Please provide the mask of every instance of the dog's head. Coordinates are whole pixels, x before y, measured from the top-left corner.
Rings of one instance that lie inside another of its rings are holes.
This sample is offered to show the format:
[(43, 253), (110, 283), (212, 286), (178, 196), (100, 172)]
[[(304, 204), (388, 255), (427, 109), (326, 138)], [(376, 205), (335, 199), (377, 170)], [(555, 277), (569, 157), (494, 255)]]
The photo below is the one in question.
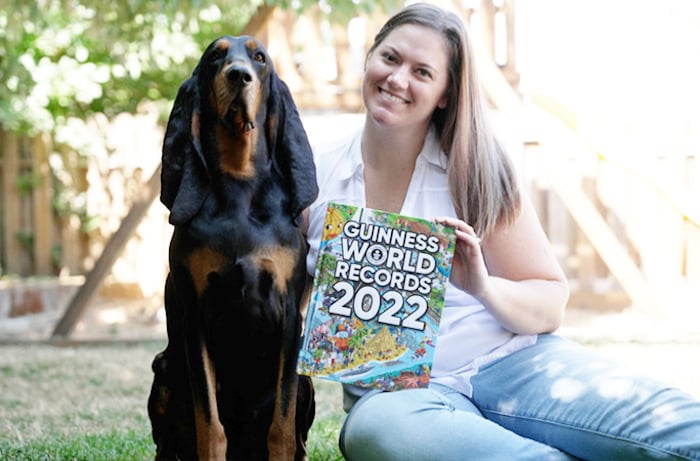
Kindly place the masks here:
[(241, 136), (255, 129), (260, 120), (266, 118), (266, 108), (260, 105), (266, 92), (265, 85), (273, 72), (272, 64), (266, 51), (258, 41), (249, 37), (223, 37), (210, 44), (199, 63), (199, 93), (208, 99), (201, 110), (209, 110), (214, 118), (231, 134)]
[(224, 174), (243, 181), (250, 180), (257, 174), (255, 165), (267, 161), (279, 181), (284, 184), (290, 198), (290, 215), (295, 219), (314, 199), (318, 193), (312, 152), (292, 97), (286, 85), (276, 74), (271, 59), (260, 42), (250, 36), (236, 37), (225, 36), (214, 41), (206, 49), (192, 75), (180, 88), (171, 113), (164, 141), (161, 200), (171, 211), (170, 222), (177, 224), (187, 222), (197, 213), (208, 192), (213, 174)]

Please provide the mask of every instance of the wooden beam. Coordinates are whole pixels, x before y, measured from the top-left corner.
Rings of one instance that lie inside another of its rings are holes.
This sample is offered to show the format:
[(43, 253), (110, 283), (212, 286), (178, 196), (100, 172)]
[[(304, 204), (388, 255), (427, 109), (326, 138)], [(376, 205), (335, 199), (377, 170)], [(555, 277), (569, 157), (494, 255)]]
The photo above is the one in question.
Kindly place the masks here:
[(635, 306), (646, 308), (654, 307), (654, 297), (642, 272), (637, 266), (607, 224), (594, 205), (581, 189), (567, 180), (572, 180), (571, 176), (560, 172), (551, 172), (552, 187), (566, 205), (567, 209), (591, 243), (608, 268), (631, 298)]
[(268, 23), (272, 17), (276, 7), (275, 5), (268, 5), (264, 3), (259, 5), (256, 11), (242, 30), (240, 35), (249, 35), (257, 38), (267, 45), (267, 41), (264, 32)]
[(17, 185), (17, 179), (19, 175), (19, 168), (20, 146), (19, 139), (15, 133), (0, 130), (2, 141), (2, 189), (3, 227), (4, 227), (2, 247), (4, 258), (4, 266), (1, 270), (3, 274), (11, 273), (18, 274), (22, 272), (22, 262), (25, 257), (24, 251), (16, 238), (21, 230), (21, 197)]
[(85, 282), (77, 291), (68, 306), (65, 312), (53, 331), (52, 338), (69, 336), (87, 308), (88, 303), (118, 258), (134, 232), (145, 216), (148, 210), (157, 197), (160, 190), (160, 179), (161, 169), (160, 164), (147, 183), (141, 188), (142, 192), (141, 196), (136, 198), (131, 208), (115, 233), (110, 238), (92, 270), (87, 274)]
[(32, 197), (33, 201), (33, 221), (34, 243), (34, 265), (35, 273), (39, 275), (49, 275), (53, 273), (52, 266), (52, 254), (51, 249), (54, 225), (52, 217), (50, 185), (51, 180), (48, 159), (48, 150), (49, 135), (43, 134), (35, 137), (33, 141), (32, 172), (38, 179), (38, 185), (33, 191)]
[[(561, 161), (561, 152), (573, 149), (589, 149), (584, 145), (575, 145), (571, 142), (575, 136), (571, 129), (562, 124), (553, 123), (547, 126), (542, 123), (540, 130), (540, 145), (551, 147), (542, 151), (548, 159), (541, 163), (545, 168), (540, 174), (562, 200), (570, 214), (590, 241), (600, 257), (636, 306), (643, 308), (652, 308), (657, 304), (650, 287), (640, 268), (636, 265), (624, 247), (617, 239), (595, 206), (582, 190), (578, 176), (574, 171), (569, 171)], [(504, 76), (482, 48), (475, 46), (475, 57), (481, 74), (485, 92), (496, 109), (511, 113), (523, 113), (524, 107), (519, 96), (508, 83)], [(538, 120), (547, 114), (537, 113), (536, 109), (530, 108)], [(557, 158), (550, 152), (559, 152)]]

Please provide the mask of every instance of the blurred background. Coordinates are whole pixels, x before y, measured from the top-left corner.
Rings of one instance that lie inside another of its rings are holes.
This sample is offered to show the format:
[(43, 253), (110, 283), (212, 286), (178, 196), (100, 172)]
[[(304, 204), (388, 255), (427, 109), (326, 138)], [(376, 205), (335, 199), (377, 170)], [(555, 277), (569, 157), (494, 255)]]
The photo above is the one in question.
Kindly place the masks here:
[[(252, 34), (265, 42), (278, 71), (292, 90), (313, 144), (337, 136), (361, 123), (360, 81), (365, 53), (379, 27), (402, 3), (396, 0), (355, 2), (302, 0), (287, 2), (235, 1), (206, 2), (117, 0), (108, 8), (93, 0), (41, 0), (34, 3), (4, 0), (0, 16), (0, 202), (0, 335), (43, 338), (53, 333), (68, 336), (95, 305), (110, 307), (100, 312), (102, 323), (157, 322), (162, 314), (162, 287), (167, 269), (167, 245), (170, 229), (164, 207), (156, 200), (163, 128), (179, 84), (188, 77), (207, 43), (221, 34)], [(593, 313), (631, 311), (684, 319), (700, 310), (700, 215), (698, 150), (700, 146), (700, 67), (696, 65), (700, 31), (700, 6), (694, 0), (566, 0), (458, 0), (438, 3), (461, 14), (471, 29), (482, 79), (502, 138), (522, 171), (524, 182), (572, 285), (571, 308)]]
[[(162, 289), (168, 268), (167, 253), (171, 231), (165, 207), (159, 202), (159, 168), (164, 127), (179, 85), (189, 76), (206, 46), (219, 35), (253, 34), (267, 46), (279, 74), (291, 88), (313, 145), (341, 136), (363, 122), (360, 85), (365, 53), (382, 23), (404, 3), (398, 0), (295, 0), (275, 3), (261, 0), (112, 0), (0, 0), (0, 459), (153, 459), (153, 448), (145, 405), (152, 378), (150, 362), (166, 341)], [(694, 360), (700, 352), (700, 83), (700, 3), (695, 0), (458, 0), (436, 2), (461, 14), (471, 31), (477, 64), (499, 134), (521, 173), (525, 190), (534, 203), (573, 289), (566, 320), (560, 333), (700, 397), (700, 373)], [(340, 459), (336, 438), (343, 419), (338, 385), (316, 381), (318, 413), (310, 439), (310, 460)]]

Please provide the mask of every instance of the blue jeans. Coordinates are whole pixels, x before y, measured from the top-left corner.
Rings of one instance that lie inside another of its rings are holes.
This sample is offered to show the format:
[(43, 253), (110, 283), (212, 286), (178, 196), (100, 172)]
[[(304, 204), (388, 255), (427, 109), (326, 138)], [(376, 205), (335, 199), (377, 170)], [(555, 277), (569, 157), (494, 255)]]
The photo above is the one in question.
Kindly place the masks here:
[(646, 377), (635, 374), (575, 343), (554, 335), (542, 335), (536, 344), (490, 364), (482, 369), (472, 378), (473, 394), (471, 399), (454, 390), (438, 384), (431, 384), (429, 388), (394, 392), (371, 392), (363, 396), (351, 409), (341, 432), (340, 447), (346, 459), (353, 461), (388, 460), (413, 461), (542, 460), (650, 460), (655, 459), (700, 460), (700, 403), (687, 394)]

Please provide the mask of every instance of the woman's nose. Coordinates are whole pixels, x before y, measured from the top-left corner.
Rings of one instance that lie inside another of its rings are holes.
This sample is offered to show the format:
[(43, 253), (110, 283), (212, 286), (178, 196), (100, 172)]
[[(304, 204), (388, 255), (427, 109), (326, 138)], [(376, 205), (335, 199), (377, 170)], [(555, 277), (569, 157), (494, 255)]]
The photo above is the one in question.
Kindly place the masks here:
[(405, 89), (408, 81), (407, 76), (407, 69), (403, 66), (399, 66), (387, 77), (387, 81), (391, 87), (401, 89)]

